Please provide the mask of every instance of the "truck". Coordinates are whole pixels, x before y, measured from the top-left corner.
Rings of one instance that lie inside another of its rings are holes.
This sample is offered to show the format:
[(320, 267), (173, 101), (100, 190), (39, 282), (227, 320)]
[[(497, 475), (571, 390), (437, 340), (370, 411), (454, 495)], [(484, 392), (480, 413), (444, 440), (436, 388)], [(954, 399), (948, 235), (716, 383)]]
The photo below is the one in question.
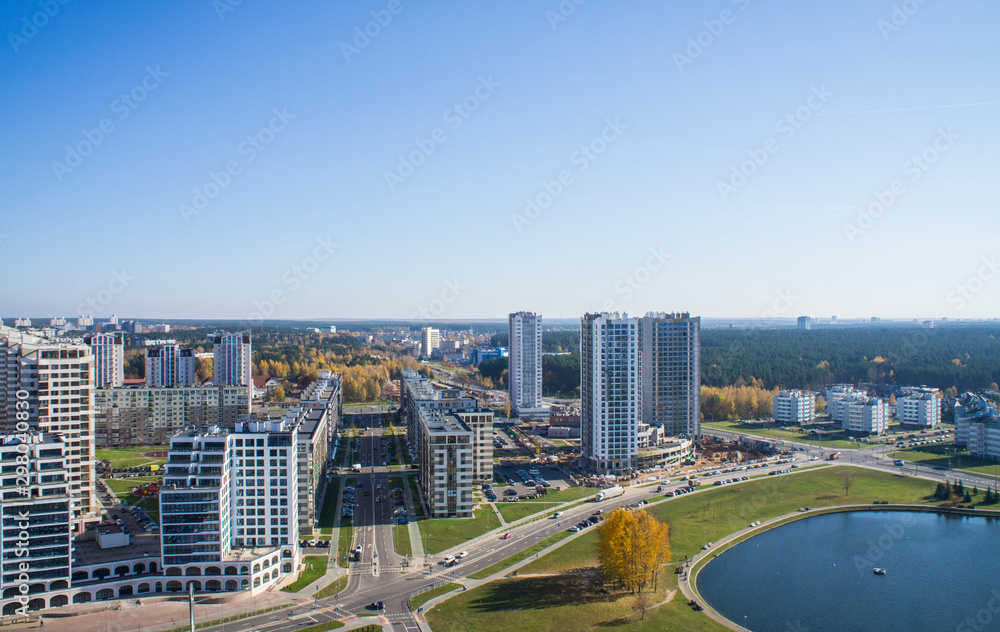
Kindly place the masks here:
[(841, 454), (838, 452), (834, 452), (830, 454), (829, 454), (827, 458), (829, 460), (835, 460), (840, 458)]
[(356, 473), (360, 473), (361, 471), (361, 465), (360, 463), (356, 463), (352, 465), (352, 471)]
[(623, 487), (617, 485), (600, 491), (595, 495), (594, 500), (598, 502), (623, 495), (625, 491)]

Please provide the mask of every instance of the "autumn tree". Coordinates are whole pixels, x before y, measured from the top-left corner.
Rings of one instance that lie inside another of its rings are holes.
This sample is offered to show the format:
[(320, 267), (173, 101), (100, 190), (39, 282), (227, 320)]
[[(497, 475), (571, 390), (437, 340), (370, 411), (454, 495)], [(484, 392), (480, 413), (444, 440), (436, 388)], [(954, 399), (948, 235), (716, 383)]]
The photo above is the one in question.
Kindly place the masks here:
[(645, 511), (630, 512), (620, 508), (610, 513), (598, 529), (598, 555), (602, 574), (607, 581), (613, 582), (634, 593), (650, 587), (655, 591), (661, 566), (668, 561), (670, 553), (668, 531), (668, 526), (658, 521)]

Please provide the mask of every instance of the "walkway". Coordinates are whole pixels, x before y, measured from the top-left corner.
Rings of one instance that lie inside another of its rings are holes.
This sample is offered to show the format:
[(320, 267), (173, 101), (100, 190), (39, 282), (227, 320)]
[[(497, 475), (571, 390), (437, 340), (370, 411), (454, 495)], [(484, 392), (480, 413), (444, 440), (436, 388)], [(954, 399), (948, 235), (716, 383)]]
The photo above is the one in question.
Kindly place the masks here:
[[(399, 471), (403, 481), (402, 486), (406, 503), (409, 519), (408, 525), (408, 530), (411, 548), (411, 553), (413, 558), (423, 558), (425, 554), (414, 508), (414, 502), (412, 496), (408, 473), (404, 471)], [(412, 565), (414, 569), (419, 569), (418, 565)]]

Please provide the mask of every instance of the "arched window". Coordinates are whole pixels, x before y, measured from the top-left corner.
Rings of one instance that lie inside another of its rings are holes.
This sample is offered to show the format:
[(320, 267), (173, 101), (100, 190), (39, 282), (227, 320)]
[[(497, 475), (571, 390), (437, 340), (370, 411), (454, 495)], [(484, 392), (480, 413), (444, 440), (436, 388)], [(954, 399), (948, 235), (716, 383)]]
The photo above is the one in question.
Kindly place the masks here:
[(181, 582), (177, 581), (169, 581), (166, 585), (167, 592), (180, 592), (183, 586), (182, 586)]
[(140, 583), (137, 588), (137, 593), (146, 593), (150, 592), (151, 588), (149, 583)]
[(91, 594), (88, 592), (82, 592), (74, 595), (73, 599), (73, 603), (76, 604), (82, 603), (86, 603), (91, 601)]
[(236, 591), (238, 588), (238, 584), (236, 580), (227, 580), (225, 586), (225, 591)]
[(113, 599), (115, 596), (114, 589), (100, 589), (96, 594), (96, 600), (106, 600)]
[(217, 580), (210, 580), (206, 582), (206, 591), (217, 591), (221, 590), (221, 582)]

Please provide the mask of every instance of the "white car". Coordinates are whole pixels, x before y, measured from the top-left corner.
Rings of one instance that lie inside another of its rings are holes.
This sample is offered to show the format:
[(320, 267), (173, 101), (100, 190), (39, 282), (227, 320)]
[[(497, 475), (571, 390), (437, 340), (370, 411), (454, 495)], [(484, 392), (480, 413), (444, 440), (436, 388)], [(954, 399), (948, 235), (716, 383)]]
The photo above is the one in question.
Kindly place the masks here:
[(455, 557), (459, 559), (463, 559), (469, 555), (468, 551), (463, 550), (458, 553)]

